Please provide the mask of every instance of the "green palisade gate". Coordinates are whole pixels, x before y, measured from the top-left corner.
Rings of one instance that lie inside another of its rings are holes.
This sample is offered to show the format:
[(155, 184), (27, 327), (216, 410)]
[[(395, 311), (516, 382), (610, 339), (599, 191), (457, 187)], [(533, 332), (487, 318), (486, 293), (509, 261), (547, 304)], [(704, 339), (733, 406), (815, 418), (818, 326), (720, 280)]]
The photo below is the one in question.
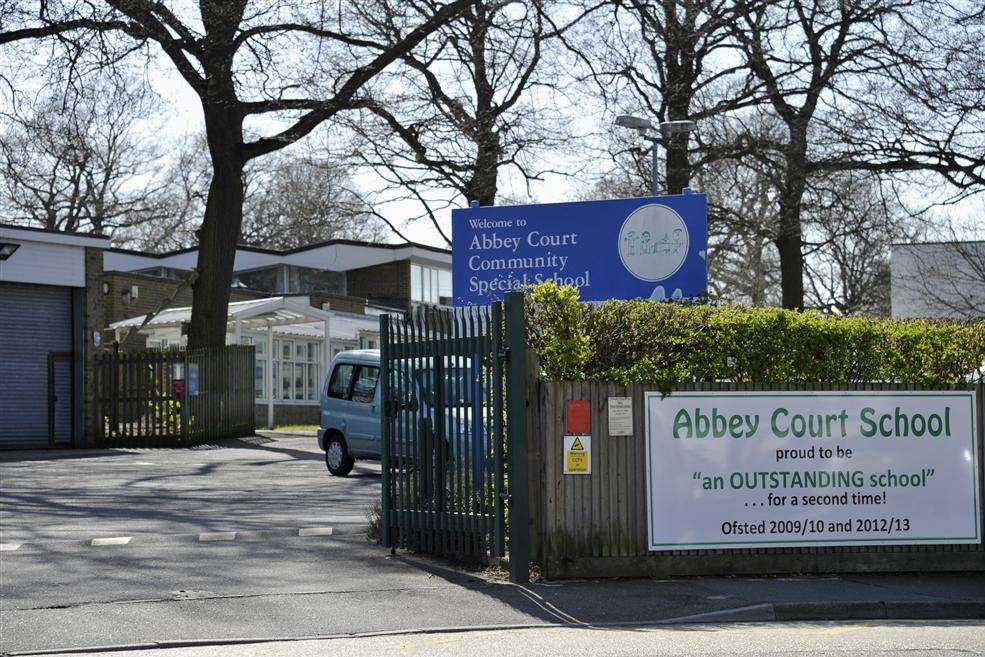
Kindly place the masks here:
[(384, 546), (430, 553), (498, 558), (507, 555), (507, 519), (509, 515), (511, 580), (526, 581), (528, 568), (527, 487), (525, 450), (522, 439), (525, 402), (523, 300), (521, 295), (489, 306), (451, 309), (421, 308), (408, 319), (381, 316), (382, 441), (383, 445), (382, 539)]

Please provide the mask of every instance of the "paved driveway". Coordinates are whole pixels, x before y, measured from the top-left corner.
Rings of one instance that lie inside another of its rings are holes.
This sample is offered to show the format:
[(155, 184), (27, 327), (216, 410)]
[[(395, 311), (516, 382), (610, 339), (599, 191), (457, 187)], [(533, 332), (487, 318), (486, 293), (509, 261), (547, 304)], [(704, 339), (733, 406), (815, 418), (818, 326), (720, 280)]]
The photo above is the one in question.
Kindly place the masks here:
[(350, 477), (341, 480), (328, 474), (314, 437), (255, 437), (223, 443), (220, 449), (214, 446), (187, 449), (81, 450), (0, 452), (0, 542), (23, 545), (23, 549), (52, 542), (77, 541), (123, 536), (143, 541), (207, 532), (296, 530), (300, 527), (365, 525), (367, 511), (379, 494), (379, 464), (359, 464)]
[(541, 622), (551, 617), (521, 591), (455, 574), (431, 572), (366, 540), (366, 514), (380, 494), (380, 465), (359, 463), (347, 479), (330, 477), (313, 437), (256, 438), (225, 442), (219, 448), (0, 452), (0, 654), (97, 646), (154, 645), (171, 642), (203, 642), (398, 630), (422, 627), (494, 625)]

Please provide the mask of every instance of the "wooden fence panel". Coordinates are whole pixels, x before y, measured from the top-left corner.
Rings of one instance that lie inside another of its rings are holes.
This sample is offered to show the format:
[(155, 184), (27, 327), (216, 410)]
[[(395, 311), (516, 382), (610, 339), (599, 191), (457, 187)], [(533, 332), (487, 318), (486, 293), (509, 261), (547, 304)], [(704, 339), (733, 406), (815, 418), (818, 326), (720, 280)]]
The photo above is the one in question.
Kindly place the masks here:
[[(536, 412), (528, 416), (528, 442), (531, 446), (530, 476), (532, 530), (536, 557), (547, 577), (567, 577), (814, 572), (938, 570), (985, 570), (985, 547), (981, 544), (941, 545), (749, 548), (647, 552), (645, 393), (658, 390), (655, 386), (634, 385), (626, 387), (604, 382), (540, 382), (529, 388)], [(566, 430), (566, 404), (570, 399), (588, 400), (592, 413), (592, 475), (563, 475), (563, 440)], [(633, 399), (633, 436), (609, 436), (607, 404), (610, 396), (627, 396)], [(980, 499), (985, 500), (985, 452), (982, 445), (985, 420), (985, 386), (979, 383), (977, 417)], [(735, 384), (695, 384), (678, 387), (674, 390), (792, 390), (794, 386), (750, 386)], [(913, 390), (919, 387), (882, 384), (847, 386), (813, 384), (795, 387), (806, 390)]]
[[(95, 360), (95, 381), (96, 445), (103, 446), (176, 446), (250, 435), (255, 431), (253, 387), (254, 347), (247, 345), (230, 345), (220, 349), (155, 351), (151, 350), (133, 353), (101, 354)], [(197, 387), (190, 390), (191, 365), (197, 370)], [(180, 370), (184, 386), (174, 384)]]

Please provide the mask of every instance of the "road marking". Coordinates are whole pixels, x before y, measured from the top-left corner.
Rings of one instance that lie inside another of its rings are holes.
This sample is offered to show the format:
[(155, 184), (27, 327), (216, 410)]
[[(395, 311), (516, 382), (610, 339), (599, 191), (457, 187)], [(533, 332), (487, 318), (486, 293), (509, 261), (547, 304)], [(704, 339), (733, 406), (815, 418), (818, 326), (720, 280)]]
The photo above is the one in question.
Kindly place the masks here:
[(22, 544), (14, 543), (0, 543), (0, 551), (14, 551), (20, 548)]
[(100, 546), (104, 546), (127, 545), (132, 539), (132, 537), (126, 536), (120, 537), (96, 538), (91, 540), (90, 545), (95, 547)]
[(333, 534), (333, 527), (314, 527), (312, 528), (300, 528), (298, 531), (298, 536), (304, 537), (309, 536), (329, 536)]
[(212, 532), (200, 533), (197, 538), (200, 542), (221, 541), (228, 541), (235, 540), (238, 532), (233, 531), (229, 532)]

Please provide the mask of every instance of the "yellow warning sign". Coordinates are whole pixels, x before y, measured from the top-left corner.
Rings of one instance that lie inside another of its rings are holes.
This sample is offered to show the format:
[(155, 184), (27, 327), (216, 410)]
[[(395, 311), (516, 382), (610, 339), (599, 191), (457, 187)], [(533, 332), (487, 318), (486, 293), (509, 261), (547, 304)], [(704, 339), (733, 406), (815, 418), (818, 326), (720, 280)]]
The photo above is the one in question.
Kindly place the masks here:
[(591, 436), (564, 436), (564, 466), (563, 470), (564, 474), (591, 474)]

